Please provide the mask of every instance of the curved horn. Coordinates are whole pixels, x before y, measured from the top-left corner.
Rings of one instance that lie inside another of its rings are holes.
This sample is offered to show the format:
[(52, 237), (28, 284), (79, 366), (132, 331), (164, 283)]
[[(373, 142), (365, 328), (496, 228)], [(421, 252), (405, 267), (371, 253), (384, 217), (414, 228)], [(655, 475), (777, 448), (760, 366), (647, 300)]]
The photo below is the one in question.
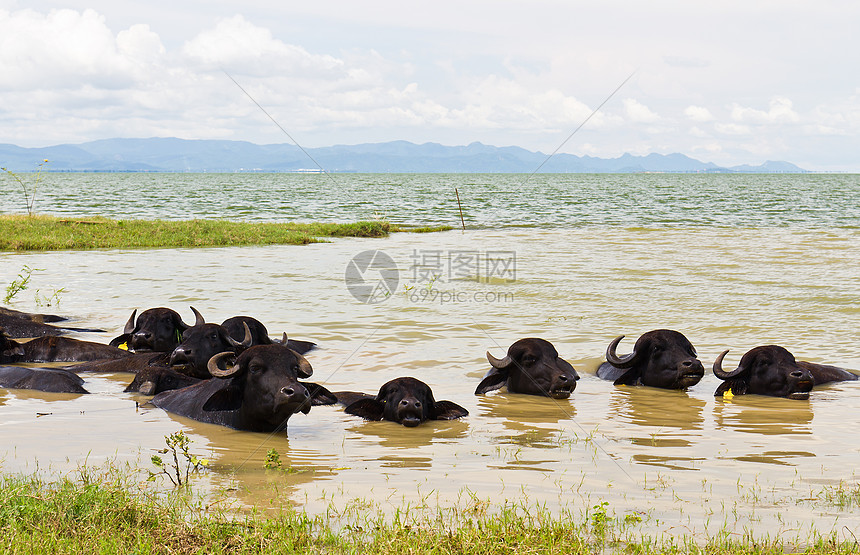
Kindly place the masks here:
[(194, 326), (205, 324), (205, 320), (203, 316), (192, 306), (190, 308), (195, 316), (196, 320)]
[(243, 325), (245, 332), (243, 340), (239, 342), (235, 340), (228, 334), (226, 334), (226, 338), (228, 343), (235, 348), (247, 348), (251, 346), (252, 342), (252, 336), (249, 328), (247, 323), (243, 322)]
[(616, 350), (619, 343), (626, 336), (622, 335), (611, 341), (606, 350), (606, 360), (612, 365), (618, 368), (625, 369), (633, 366), (637, 357), (637, 353), (634, 345), (634, 351), (627, 355), (620, 357), (616, 354)]
[(129, 319), (124, 327), (123, 334), (131, 334), (134, 332), (136, 315), (137, 313), (136, 309), (134, 309)]
[(222, 378), (229, 378), (238, 372), (240, 368), (238, 364), (235, 364), (231, 367), (223, 371), (218, 365), (222, 360), (235, 356), (235, 353), (231, 351), (227, 351), (212, 356), (207, 363), (207, 368), (209, 372), (213, 377)]
[(183, 331), (188, 328), (191, 327), (204, 324), (205, 320), (201, 314), (193, 306), (189, 307), (195, 316), (195, 322), (193, 326), (186, 323), (180, 318), (179, 325), (183, 327)]
[(739, 367), (733, 371), (729, 372), (725, 372), (722, 368), (722, 363), (725, 356), (730, 350), (725, 350), (718, 356), (713, 365), (713, 372), (719, 379), (725, 380), (736, 376), (740, 374), (744, 371), (743, 367), (739, 365)]
[(491, 355), (488, 350), (486, 354), (488, 360), (491, 365), (492, 366), (497, 369), (503, 369), (507, 367), (512, 363), (512, 359), (510, 355), (506, 355), (503, 359), (498, 359)]

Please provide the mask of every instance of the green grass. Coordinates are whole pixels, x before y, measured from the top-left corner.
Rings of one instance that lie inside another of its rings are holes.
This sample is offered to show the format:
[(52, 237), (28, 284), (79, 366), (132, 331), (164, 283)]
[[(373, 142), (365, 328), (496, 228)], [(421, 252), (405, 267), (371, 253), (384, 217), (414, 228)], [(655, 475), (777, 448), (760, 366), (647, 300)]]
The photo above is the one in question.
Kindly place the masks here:
[[(386, 221), (363, 221), (345, 224), (325, 223), (256, 223), (213, 220), (170, 221), (166, 220), (115, 220), (104, 218), (61, 218), (45, 216), (3, 215), (0, 219), (0, 251), (17, 251), (78, 250), (102, 248), (162, 248), (296, 244), (306, 244), (321, 241), (320, 237), (387, 237), (391, 231), (427, 231), (427, 227), (414, 229), (399, 227), (394, 228)], [(436, 232), (444, 228), (432, 228)]]
[(482, 502), (471, 506), (423, 511), (398, 510), (386, 518), (366, 503), (356, 502), (355, 508), (314, 517), (292, 507), (265, 514), (254, 510), (219, 512), (201, 502), (192, 502), (193, 495), (186, 489), (159, 494), (139, 485), (132, 474), (110, 471), (96, 477), (87, 469), (74, 479), (66, 478), (46, 483), (34, 477), (0, 476), (0, 551), (12, 553), (234, 553), (384, 553), (394, 555), (420, 553), (453, 554), (572, 554), (617, 553), (641, 554), (674, 553), (711, 554), (856, 553), (857, 543), (838, 542), (835, 536), (813, 536), (797, 547), (788, 539), (718, 534), (701, 545), (687, 538), (652, 538), (647, 535), (648, 523), (638, 518), (615, 517), (604, 502), (579, 519), (569, 514), (555, 516), (544, 510), (507, 506), (494, 511)]

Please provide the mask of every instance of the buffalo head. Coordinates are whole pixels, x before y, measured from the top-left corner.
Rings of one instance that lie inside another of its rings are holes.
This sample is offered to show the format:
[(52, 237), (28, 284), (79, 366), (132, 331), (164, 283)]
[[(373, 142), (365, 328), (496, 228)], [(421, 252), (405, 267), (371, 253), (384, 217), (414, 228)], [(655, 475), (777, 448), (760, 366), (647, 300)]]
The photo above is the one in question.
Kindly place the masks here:
[(568, 398), (576, 386), (576, 380), (580, 379), (574, 368), (567, 362), (559, 357), (555, 347), (548, 341), (538, 338), (525, 338), (517, 341), (509, 348), (506, 356), (502, 359), (497, 359), (488, 352), (487, 356), (492, 368), (476, 388), (475, 394), (481, 394), (506, 386), (510, 392), (547, 396), (559, 399)]
[(622, 356), (616, 355), (616, 348), (624, 336), (619, 336), (610, 343), (606, 351), (607, 362), (599, 366), (597, 374), (600, 378), (614, 380), (614, 385), (643, 385), (671, 389), (685, 389), (698, 383), (704, 375), (704, 367), (697, 358), (695, 348), (683, 334), (672, 330), (660, 329), (647, 332), (636, 341), (632, 353)]
[(245, 334), (244, 339), (240, 341), (234, 340), (222, 325), (199, 323), (185, 330), (182, 337), (182, 342), (171, 352), (169, 364), (173, 369), (193, 377), (202, 378), (210, 377), (207, 367), (210, 358), (219, 353), (229, 351), (235, 353), (252, 346), (251, 332), (247, 325), (243, 323)]
[(386, 420), (399, 423), (407, 427), (414, 427), (428, 420), (451, 420), (468, 415), (468, 410), (450, 401), (435, 401), (431, 389), (426, 383), (411, 377), (400, 377), (385, 383), (380, 389), (375, 398), (369, 397), (357, 400), (346, 407), (345, 412), (371, 420)]
[(734, 395), (755, 394), (784, 397), (792, 399), (808, 399), (810, 391), (815, 383), (814, 375), (806, 368), (798, 364), (793, 355), (783, 347), (775, 345), (757, 346), (744, 354), (735, 370), (727, 372), (722, 369), (722, 363), (728, 350), (721, 353), (714, 362), (713, 373), (724, 382), (715, 390), (715, 396), (721, 396), (728, 392)]
[[(237, 428), (261, 431), (272, 431), (284, 426), (291, 415), (297, 412), (309, 413), (312, 404), (311, 393), (298, 379), (310, 377), (313, 372), (311, 365), (303, 356), (281, 345), (255, 345), (237, 356), (232, 352), (224, 352), (212, 357), (208, 364), (209, 373), (216, 378), (229, 381), (228, 385), (207, 400), (202, 411), (237, 411)], [(219, 366), (225, 361), (231, 361), (230, 367), (223, 369)]]
[[(183, 332), (191, 326), (183, 322), (179, 314), (172, 309), (161, 307), (144, 310), (138, 317), (135, 309), (124, 327), (123, 334), (112, 340), (109, 345), (116, 347), (125, 344), (130, 351), (146, 351), (171, 352), (181, 341)], [(204, 320), (200, 313), (195, 309), (191, 307), (196, 319), (195, 325), (203, 324)]]

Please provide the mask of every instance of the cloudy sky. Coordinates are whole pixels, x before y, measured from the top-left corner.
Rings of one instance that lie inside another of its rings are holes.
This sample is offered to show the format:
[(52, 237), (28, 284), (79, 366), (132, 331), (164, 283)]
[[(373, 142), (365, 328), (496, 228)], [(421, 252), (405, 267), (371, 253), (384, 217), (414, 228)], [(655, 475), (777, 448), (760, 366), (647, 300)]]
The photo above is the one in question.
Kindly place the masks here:
[(679, 153), (725, 166), (785, 159), (810, 170), (860, 172), (860, 3), (847, 0), (725, 0), (718, 2), (527, 0), (435, 0), (431, 2), (316, 0), (312, 2), (233, 0), (55, 2), (51, 0), (0, 0), (0, 142), (32, 147), (116, 137), (166, 137), (243, 140), (261, 144), (292, 142), (247, 95), (251, 96), (303, 147), (403, 140), (461, 146), (476, 141), (497, 146), (514, 145), (547, 153), (554, 151), (630, 74), (634, 75), (559, 151), (611, 158), (622, 154)]

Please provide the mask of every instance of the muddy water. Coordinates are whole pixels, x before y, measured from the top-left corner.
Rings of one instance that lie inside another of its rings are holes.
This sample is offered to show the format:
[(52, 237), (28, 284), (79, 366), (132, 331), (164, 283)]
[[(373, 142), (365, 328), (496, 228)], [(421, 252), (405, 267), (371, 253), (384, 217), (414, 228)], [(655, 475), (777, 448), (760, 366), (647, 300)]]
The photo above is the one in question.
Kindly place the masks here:
[[(608, 342), (624, 333), (619, 352), (628, 352), (639, 333), (664, 326), (684, 332), (696, 346), (707, 369), (722, 350), (731, 349), (725, 364), (733, 368), (746, 349), (777, 342), (802, 359), (860, 370), (860, 179), (856, 176), (681, 176), (677, 175), (543, 176), (434, 176), (148, 175), (47, 174), (35, 208), (42, 214), (126, 217), (280, 220), (353, 220), (381, 215), (406, 224), (461, 224), (452, 188), (458, 188), (469, 230), (424, 235), (398, 234), (386, 239), (341, 239), (328, 244), (277, 247), (0, 254), (0, 283), (8, 285), (25, 265), (36, 269), (30, 289), (17, 295), (11, 307), (34, 311), (33, 294), (63, 289), (61, 306), (41, 309), (75, 316), (77, 323), (107, 330), (77, 337), (105, 342), (119, 333), (131, 310), (170, 305), (190, 321), (192, 305), (215, 323), (237, 314), (253, 314), (277, 334), (316, 341), (321, 347), (308, 355), (316, 380), (331, 389), (373, 392), (394, 376), (414, 376), (432, 385), (436, 398), (452, 400), (470, 410), (468, 418), (407, 429), (392, 423), (363, 421), (336, 407), (317, 407), (288, 421), (288, 436), (248, 433), (192, 422), (144, 405), (147, 398), (121, 392), (130, 375), (87, 376), (88, 396), (70, 396), (0, 389), (0, 469), (56, 475), (109, 461), (151, 468), (149, 457), (164, 446), (164, 436), (182, 428), (193, 437), (192, 451), (212, 458), (213, 468), (199, 488), (262, 507), (290, 503), (317, 514), (345, 508), (484, 508), (518, 503), (577, 515), (605, 501), (610, 515), (641, 514), (643, 532), (705, 536), (721, 529), (803, 537), (809, 527), (860, 535), (860, 510), (831, 501), (827, 493), (858, 489), (860, 381), (820, 387), (807, 402), (754, 396), (714, 399), (719, 381), (711, 374), (688, 392), (614, 386), (593, 376)], [(583, 377), (569, 400), (554, 400), (498, 392), (478, 397), (472, 393), (487, 369), (486, 350), (500, 357), (514, 340), (531, 336), (548, 338)], [(381, 250), (395, 260), (398, 281), (384, 301), (372, 305), (355, 299), (343, 279), (351, 258), (367, 250)], [(0, 183), (0, 211), (20, 211), (18, 184)], [(273, 448), (290, 473), (263, 470), (263, 460)]]
[[(132, 309), (170, 305), (190, 321), (192, 305), (213, 322), (238, 314), (256, 315), (275, 334), (316, 341), (321, 347), (308, 355), (316, 381), (333, 390), (375, 391), (385, 380), (412, 375), (432, 385), (436, 397), (466, 406), (471, 415), (459, 421), (429, 423), (414, 429), (349, 416), (339, 407), (317, 407), (288, 421), (288, 436), (241, 432), (188, 421), (142, 405), (146, 398), (121, 392), (130, 375), (87, 376), (91, 396), (74, 396), (0, 390), (0, 464), (4, 472), (64, 473), (82, 464), (131, 461), (144, 467), (167, 434), (182, 428), (193, 438), (192, 451), (211, 457), (214, 470), (202, 484), (213, 489), (228, 488), (244, 503), (290, 503), (314, 513), (367, 501), (382, 508), (519, 503), (580, 512), (606, 500), (611, 514), (642, 513), (644, 531), (703, 535), (725, 526), (736, 531), (801, 534), (812, 524), (823, 530), (860, 527), (860, 511), (826, 502), (822, 493), (835, 486), (857, 487), (860, 450), (856, 432), (860, 419), (860, 381), (817, 388), (806, 402), (748, 395), (728, 401), (712, 397), (719, 382), (711, 373), (687, 392), (613, 386), (593, 375), (609, 340), (624, 333), (619, 352), (628, 352), (640, 333), (659, 327), (681, 330), (695, 345), (707, 369), (721, 350), (730, 349), (726, 365), (734, 365), (748, 348), (769, 342), (784, 345), (802, 359), (860, 369), (860, 230), (853, 228), (812, 229), (791, 227), (719, 228), (696, 226), (669, 228), (589, 226), (563, 229), (511, 228), (396, 235), (386, 239), (343, 239), (327, 244), (278, 247), (0, 254), (0, 274), (7, 283), (24, 264), (37, 269), (32, 288), (64, 288), (60, 312), (108, 331), (78, 337), (106, 342), (119, 332)], [(475, 396), (472, 391), (488, 368), (485, 351), (500, 357), (514, 340), (530, 336), (548, 338), (583, 377), (569, 400), (555, 400), (505, 393)], [(380, 249), (396, 261), (399, 281), (391, 296), (375, 305), (357, 301), (343, 282), (350, 258), (368, 249)], [(423, 280), (421, 268), (461, 251), (514, 260), (514, 275), (436, 265), (435, 281)], [(271, 448), (297, 473), (264, 471), (263, 460)], [(33, 309), (29, 291), (13, 307)]]

